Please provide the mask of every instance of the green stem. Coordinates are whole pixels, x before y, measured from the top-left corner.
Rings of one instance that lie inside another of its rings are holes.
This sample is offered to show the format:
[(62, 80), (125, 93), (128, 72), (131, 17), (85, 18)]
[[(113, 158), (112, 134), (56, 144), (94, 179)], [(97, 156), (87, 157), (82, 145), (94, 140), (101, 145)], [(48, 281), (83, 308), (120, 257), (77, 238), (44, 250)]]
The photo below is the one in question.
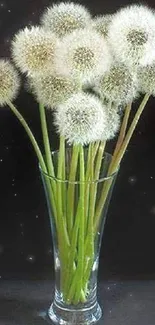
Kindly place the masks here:
[[(128, 131), (123, 142), (119, 151), (115, 159), (113, 160), (112, 158), (112, 162), (110, 165), (108, 172), (108, 176), (109, 176), (117, 171), (119, 167), (121, 161), (125, 153), (127, 147), (139, 120), (140, 117), (147, 103), (150, 96), (150, 94), (145, 94), (145, 95), (135, 115)], [(94, 227), (95, 231), (95, 235), (97, 233), (99, 224), (100, 222), (100, 217), (105, 203), (112, 183), (113, 182), (113, 178), (112, 178), (107, 181), (104, 184), (100, 199), (96, 210)]]
[(66, 297), (68, 297), (67, 294), (74, 277), (75, 271), (76, 270), (75, 263), (75, 259), (77, 251), (78, 234), (79, 230), (80, 220), (81, 214), (80, 216), (81, 211), (80, 204), (78, 204), (77, 211), (75, 219), (75, 222), (72, 230), (72, 234), (71, 241), (70, 250), (68, 258), (68, 264), (66, 276), (65, 287), (64, 286), (65, 300), (70, 303), (72, 302)]
[[(43, 138), (45, 153), (47, 166), (48, 172), (51, 177), (55, 177), (55, 175), (53, 163), (51, 154), (51, 150), (49, 140), (47, 125), (46, 119), (46, 115), (44, 105), (40, 103), (39, 106), (40, 113), (41, 125)], [(56, 188), (56, 185), (53, 179), (52, 184), (55, 195)]]
[(131, 110), (132, 105), (133, 104), (129, 103), (126, 108), (125, 111), (123, 119), (121, 126), (120, 132), (118, 138), (116, 146), (114, 152), (113, 157), (117, 157), (116, 156), (123, 142), (126, 132), (129, 118)]
[(43, 158), (41, 151), (35, 138), (27, 123), (24, 118), (21, 114), (12, 103), (8, 100), (7, 99), (7, 103), (10, 108), (15, 115), (18, 119), (24, 128), (27, 134), (30, 139), (34, 149), (39, 161), (41, 167), (44, 173), (45, 172), (46, 174), (47, 170), (46, 165)]
[(94, 219), (95, 209), (97, 190), (97, 183), (93, 182), (93, 180), (97, 181), (99, 178), (100, 170), (102, 162), (104, 150), (105, 149), (106, 141), (102, 142), (101, 143), (99, 147), (96, 163), (95, 174), (94, 171), (93, 165), (92, 163), (91, 169), (92, 171), (91, 176), (92, 184), (91, 182), (90, 196), (90, 200), (89, 219), (88, 226), (87, 235), (85, 243), (85, 272), (83, 284), (85, 289), (86, 290), (89, 278), (91, 273), (92, 267), (94, 260), (94, 247), (95, 243), (94, 242), (95, 238), (94, 233)]
[(76, 304), (79, 302), (81, 294), (83, 282), (84, 262), (84, 224), (85, 210), (84, 206), (85, 200), (84, 196), (85, 194), (85, 171), (84, 154), (84, 150), (82, 144), (80, 147), (80, 222), (79, 229), (78, 248), (78, 262), (77, 267), (78, 277), (77, 286), (74, 299), (74, 303)]
[(88, 149), (87, 165), (86, 172), (86, 182), (88, 182), (90, 177), (90, 171), (91, 167), (90, 160), (93, 159), (93, 163), (94, 163), (98, 149), (99, 149), (100, 141), (98, 141), (94, 143), (90, 143)]
[(74, 145), (73, 144), (73, 149), (71, 161), (69, 177), (69, 181), (67, 193), (67, 215), (66, 213), (67, 221), (67, 225), (69, 237), (70, 239), (72, 235), (72, 230), (73, 228), (75, 208), (74, 206), (75, 202), (74, 203), (75, 189), (76, 185), (74, 183), (76, 179), (77, 167), (78, 163), (79, 147), (80, 146)]
[(100, 146), (99, 146), (97, 158), (96, 163), (95, 173), (94, 178), (96, 182), (99, 178), (100, 172), (100, 170), (101, 166), (104, 152), (106, 144), (106, 141), (102, 141), (104, 142), (101, 142)]
[(83, 148), (84, 147), (80, 146), (80, 195), (76, 218), (75, 221), (74, 229), (72, 235), (72, 240), (74, 241), (74, 245), (72, 247), (72, 261), (75, 257), (75, 251), (74, 249), (77, 241), (78, 245), (78, 256), (77, 267), (74, 273), (70, 278), (71, 282), (71, 285), (69, 285), (69, 290), (67, 296), (67, 302), (69, 303), (74, 302), (72, 303), (77, 304), (82, 295), (84, 300), (84, 293), (82, 294), (83, 290), (82, 289), (82, 280), (84, 265), (84, 192), (85, 186), (84, 179), (85, 181), (84, 162), (84, 155)]
[(136, 113), (128, 131), (125, 138), (117, 155), (116, 158), (113, 163), (112, 170), (116, 171), (123, 157), (128, 145), (130, 141), (134, 131), (137, 125), (143, 111), (150, 97), (150, 94), (145, 94), (145, 95)]
[(61, 145), (60, 151), (61, 149), (62, 151), (62, 157), (63, 155), (62, 164), (62, 179), (63, 181), (61, 185), (62, 185), (62, 209), (64, 216), (66, 227), (67, 227), (66, 221), (67, 205), (67, 191), (66, 186), (67, 188), (66, 175), (66, 164), (65, 159), (66, 161), (65, 143), (65, 139), (63, 136), (61, 140), (60, 140), (62, 144)]
[[(60, 136), (60, 142), (58, 158), (58, 162), (57, 179), (58, 179), (57, 184), (57, 195), (58, 207), (61, 214), (62, 216), (63, 214), (63, 220), (64, 220), (66, 215), (64, 209), (64, 202), (63, 202), (65, 198), (63, 197), (64, 193), (64, 188), (63, 186), (65, 181), (64, 176), (64, 171), (65, 165), (64, 167), (65, 161), (65, 138), (62, 136)], [(65, 222), (66, 224), (66, 219)]]
[(99, 147), (100, 141), (97, 141), (97, 142), (89, 144), (87, 160), (86, 176), (85, 189), (85, 236), (87, 232), (88, 215), (89, 210), (90, 192), (90, 184), (89, 180), (90, 180), (91, 169), (91, 165), (94, 164), (97, 153)]
[[(94, 260), (94, 220), (95, 201), (95, 191), (94, 176), (94, 172), (93, 153), (93, 148), (92, 148), (91, 152), (90, 171), (90, 200), (89, 209), (88, 224), (86, 234), (87, 234), (85, 247), (84, 251), (85, 261), (85, 269), (91, 265), (92, 265), (92, 261)], [(83, 284), (85, 288), (85, 277)]]
[(61, 291), (64, 292), (64, 288), (65, 282), (67, 263), (68, 253), (70, 247), (70, 243), (69, 239), (66, 225), (66, 221), (63, 209), (63, 190), (62, 192), (63, 186), (63, 166), (64, 154), (65, 142), (64, 137), (60, 136), (60, 143), (58, 159), (57, 181), (56, 187), (57, 191), (57, 210), (58, 230), (58, 242), (60, 255), (61, 267)]
[[(40, 164), (40, 166), (43, 172), (44, 173), (48, 175), (48, 171), (40, 149), (36, 140), (32, 132), (24, 118), (21, 114), (12, 103), (8, 100), (7, 99), (7, 103), (11, 110), (20, 122), (24, 128), (31, 142), (35, 152)], [(46, 180), (46, 184), (48, 189), (49, 197), (51, 201), (51, 206), (52, 204), (56, 225), (57, 223), (57, 213), (56, 208), (55, 201), (53, 193), (48, 177), (44, 176)]]
[(57, 180), (57, 206), (58, 214), (60, 219), (60, 223), (62, 224), (64, 229), (66, 242), (69, 246), (69, 239), (67, 230), (66, 223), (65, 215), (63, 209), (63, 193), (64, 195), (63, 188), (63, 184), (65, 180), (63, 180), (64, 170), (64, 164), (65, 146), (65, 140), (63, 136), (61, 136), (60, 139), (60, 143), (58, 161)]

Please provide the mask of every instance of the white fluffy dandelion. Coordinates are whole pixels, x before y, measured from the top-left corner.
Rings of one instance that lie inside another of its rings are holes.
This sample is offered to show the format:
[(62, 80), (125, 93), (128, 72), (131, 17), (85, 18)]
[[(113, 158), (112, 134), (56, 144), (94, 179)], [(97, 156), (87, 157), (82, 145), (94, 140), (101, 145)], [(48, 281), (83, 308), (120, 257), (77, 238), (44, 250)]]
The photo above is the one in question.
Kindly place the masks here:
[(13, 101), (15, 98), (17, 96), (20, 85), (20, 80), (17, 72), (12, 64), (7, 60), (0, 59), (0, 106), (6, 105), (8, 100)]
[(37, 73), (43, 73), (46, 71), (52, 71), (55, 53), (55, 49), (58, 41), (55, 35), (50, 32), (46, 32), (42, 29), (38, 27), (31, 27), (29, 30), (27, 27), (23, 30), (22, 30), (17, 34), (15, 36), (12, 46), (13, 57), (14, 61), (23, 73), (28, 73), (29, 75), (33, 75)]
[(110, 22), (111, 23), (113, 15), (107, 14), (108, 15), (99, 16), (95, 17), (92, 21), (91, 24), (94, 29), (101, 35), (104, 37), (107, 37), (109, 26)]
[(114, 138), (119, 130), (120, 126), (120, 115), (119, 115), (117, 110), (116, 107), (113, 107), (108, 105), (106, 106), (107, 118), (107, 124), (105, 129), (103, 129), (102, 137), (102, 141), (105, 140), (110, 140)]
[(144, 65), (151, 64), (155, 57), (155, 16), (153, 11), (145, 6), (139, 5), (132, 5), (118, 11), (114, 16), (111, 23), (109, 27), (108, 38), (109, 43), (117, 59), (125, 63), (134, 68), (138, 65)]
[(69, 144), (75, 143), (84, 145), (89, 143), (93, 141), (101, 139), (103, 131), (107, 124), (107, 116), (106, 112), (103, 108), (101, 103), (99, 99), (90, 94), (78, 93), (69, 98), (64, 104), (58, 105), (57, 110), (55, 114), (55, 124), (59, 133), (64, 136), (67, 140)]
[(68, 99), (72, 94), (79, 91), (80, 87), (80, 85), (77, 79), (74, 79), (70, 77), (65, 77), (61, 75), (52, 74), (47, 74), (49, 75), (42, 75), (32, 78), (30, 81), (32, 91), (36, 97), (38, 102), (40, 102), (46, 106), (50, 108), (54, 108), (54, 107)]
[(94, 88), (100, 95), (103, 99), (104, 97), (107, 99), (111, 102), (116, 102), (120, 105), (122, 105), (131, 102), (135, 98), (137, 91), (137, 84), (135, 75), (131, 72), (129, 70), (124, 64), (121, 64), (115, 63), (103, 76), (97, 79), (96, 80), (95, 86)]
[(155, 62), (151, 65), (149, 65), (145, 67), (139, 68), (137, 72), (138, 86), (140, 92), (143, 93), (147, 93), (151, 95), (155, 96)]
[(55, 4), (51, 7), (46, 10), (41, 20), (42, 24), (44, 28), (53, 32), (59, 37), (62, 37), (72, 32), (77, 29), (84, 28), (87, 26), (90, 20), (90, 15), (88, 11), (84, 6), (77, 4), (65, 2), (66, 3), (63, 2), (59, 4)]
[(103, 73), (108, 69), (111, 63), (111, 55), (108, 48), (106, 41), (96, 32), (92, 30), (85, 29), (83, 30), (79, 30), (74, 32), (70, 35), (64, 37), (61, 44), (58, 48), (56, 54), (56, 67), (57, 71), (59, 71), (63, 73), (67, 73), (71, 75), (78, 76), (82, 79), (87, 79), (91, 78), (96, 75)]

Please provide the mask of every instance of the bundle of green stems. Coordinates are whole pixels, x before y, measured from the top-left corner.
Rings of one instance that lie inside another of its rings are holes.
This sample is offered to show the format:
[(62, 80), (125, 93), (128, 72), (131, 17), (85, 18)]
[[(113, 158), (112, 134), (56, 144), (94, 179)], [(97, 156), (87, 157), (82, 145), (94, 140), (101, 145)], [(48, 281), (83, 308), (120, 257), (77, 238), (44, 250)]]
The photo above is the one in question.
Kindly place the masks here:
[[(12, 103), (8, 101), (8, 105), (25, 129), (30, 139), (36, 154), (38, 158), (41, 170), (46, 176), (46, 187), (53, 214), (53, 218), (57, 235), (58, 248), (61, 267), (61, 290), (65, 304), (77, 304), (81, 302), (86, 302), (89, 291), (89, 282), (95, 255), (95, 243), (105, 203), (112, 184), (112, 175), (118, 171), (120, 164), (128, 145), (139, 119), (150, 96), (146, 93), (129, 126), (129, 119), (132, 105), (131, 103), (125, 108), (120, 131), (115, 148), (108, 170), (106, 177), (106, 181), (102, 181), (102, 188), (100, 197), (97, 201), (98, 181), (100, 177), (100, 171), (106, 148), (106, 142), (97, 141), (99, 142), (90, 143), (87, 149), (87, 158), (84, 154), (84, 146), (75, 144), (71, 147), (72, 152), (69, 172), (66, 176), (66, 169), (65, 154), (66, 146), (64, 137), (60, 136), (60, 144), (59, 148), (57, 170), (54, 165), (49, 140), (45, 107), (41, 104), (39, 104), (41, 125), (44, 145), (44, 155), (43, 155), (33, 134), (24, 118)], [(75, 194), (77, 185), (79, 190), (78, 204), (75, 199)], [(77, 180), (77, 168), (79, 171)]]

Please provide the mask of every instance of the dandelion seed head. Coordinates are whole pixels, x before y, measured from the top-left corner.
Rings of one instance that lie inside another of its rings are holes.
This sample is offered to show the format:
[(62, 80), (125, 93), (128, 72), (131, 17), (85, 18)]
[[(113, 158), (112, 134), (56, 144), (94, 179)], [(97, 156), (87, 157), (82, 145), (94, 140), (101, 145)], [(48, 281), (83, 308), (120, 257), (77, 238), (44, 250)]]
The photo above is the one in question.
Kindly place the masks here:
[(119, 115), (117, 110), (115, 106), (114, 107), (111, 105), (106, 105), (105, 107), (107, 115), (107, 123), (105, 129), (103, 129), (102, 137), (102, 141), (105, 140), (110, 140), (114, 138), (119, 130), (120, 126), (120, 115)]
[(80, 88), (80, 85), (78, 80), (73, 78), (55, 74), (51, 74), (45, 75), (46, 74), (33, 78), (31, 81), (31, 87), (32, 91), (37, 99), (38, 102), (40, 102), (49, 108), (53, 108), (57, 106), (58, 104), (62, 103), (66, 100), (74, 93), (78, 92)]
[(140, 5), (131, 5), (121, 9), (114, 15), (109, 27), (108, 37), (108, 41), (113, 51), (116, 58), (122, 62), (129, 65), (132, 69), (140, 65), (144, 66), (151, 63), (155, 56), (155, 15), (153, 11), (146, 6)]
[(0, 106), (7, 104), (7, 100), (13, 101), (16, 97), (17, 96), (20, 85), (20, 80), (17, 72), (12, 64), (7, 60), (1, 59), (0, 62)]
[(115, 63), (102, 77), (96, 78), (95, 89), (100, 95), (103, 99), (105, 97), (111, 102), (118, 102), (119, 105), (122, 105), (131, 102), (136, 95), (137, 85), (136, 79), (135, 75), (131, 72), (129, 70), (124, 64)]
[(155, 96), (155, 61), (152, 65), (148, 65), (144, 67), (139, 68), (137, 71), (138, 86), (138, 90), (142, 93), (147, 93), (151, 95)]
[(109, 25), (111, 21), (113, 16), (109, 14), (101, 16), (99, 16), (95, 17), (92, 21), (92, 26), (98, 33), (104, 37), (107, 37), (109, 26)]
[(83, 80), (88, 80), (94, 76), (102, 73), (106, 71), (109, 67), (111, 63), (112, 59), (107, 43), (96, 31), (85, 29), (73, 32), (71, 35), (64, 37), (60, 46), (58, 47), (56, 55), (56, 70), (61, 72), (71, 74), (69, 75), (79, 76)]
[(82, 93), (78, 93), (70, 97), (64, 104), (58, 105), (57, 110), (55, 114), (55, 124), (57, 128), (58, 132), (66, 138), (69, 144), (75, 143), (85, 145), (93, 141), (100, 140), (104, 127), (106, 127), (107, 119), (106, 113), (103, 109), (102, 105), (99, 99), (94, 97), (93, 95)]
[(55, 35), (50, 32), (45, 31), (38, 27), (34, 27), (28, 28), (27, 27), (23, 30), (19, 31), (19, 33), (15, 35), (14, 42), (13, 40), (12, 47), (13, 59), (17, 66), (23, 73), (27, 73), (29, 75), (34, 75), (39, 73), (43, 73), (48, 71), (52, 71), (54, 62), (55, 51), (58, 41)]
[(51, 7), (47, 9), (43, 15), (42, 20), (41, 18), (42, 26), (47, 30), (49, 30), (53, 32), (59, 37), (63, 37), (67, 34), (72, 33), (74, 30), (79, 29), (85, 28), (89, 22), (91, 17), (87, 9), (83, 6), (79, 4), (77, 4), (66, 2), (61, 2), (59, 5), (55, 4)]

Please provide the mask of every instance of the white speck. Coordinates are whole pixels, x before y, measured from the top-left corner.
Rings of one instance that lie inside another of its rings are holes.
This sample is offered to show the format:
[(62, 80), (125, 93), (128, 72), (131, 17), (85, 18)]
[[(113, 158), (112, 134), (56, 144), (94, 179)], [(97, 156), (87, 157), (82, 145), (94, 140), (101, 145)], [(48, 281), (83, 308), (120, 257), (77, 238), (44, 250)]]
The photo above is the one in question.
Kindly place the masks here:
[(22, 223), (20, 223), (20, 227), (23, 227), (25, 225)]
[(36, 217), (37, 220), (39, 218), (37, 214)]
[(17, 196), (16, 192), (14, 195), (15, 196)]
[(4, 159), (0, 159), (0, 162), (4, 161), (2, 160)]
[(110, 290), (110, 287), (107, 287), (107, 290)]
[(118, 284), (114, 283), (114, 287), (115, 286)]
[(153, 179), (153, 176), (150, 176), (151, 179)]
[(130, 176), (128, 179), (128, 183), (129, 181), (130, 185), (134, 185), (137, 181), (137, 180), (136, 176)]
[(110, 310), (109, 312), (111, 315), (112, 311), (112, 310)]
[(3, 276), (0, 276), (0, 280), (2, 277)]
[(9, 8), (8, 12), (10, 13), (11, 11)]
[[(8, 43), (9, 41), (7, 38), (6, 42)], [(8, 148), (10, 147), (6, 147), (6, 150), (10, 149)]]
[(24, 236), (24, 234), (25, 233), (21, 232), (21, 235)]
[(130, 293), (130, 297), (134, 296), (132, 295), (134, 294)]
[(28, 262), (34, 263), (35, 261), (35, 256), (33, 255), (28, 255), (26, 259)]
[(4, 3), (1, 3), (0, 6), (3, 7), (4, 7)]

